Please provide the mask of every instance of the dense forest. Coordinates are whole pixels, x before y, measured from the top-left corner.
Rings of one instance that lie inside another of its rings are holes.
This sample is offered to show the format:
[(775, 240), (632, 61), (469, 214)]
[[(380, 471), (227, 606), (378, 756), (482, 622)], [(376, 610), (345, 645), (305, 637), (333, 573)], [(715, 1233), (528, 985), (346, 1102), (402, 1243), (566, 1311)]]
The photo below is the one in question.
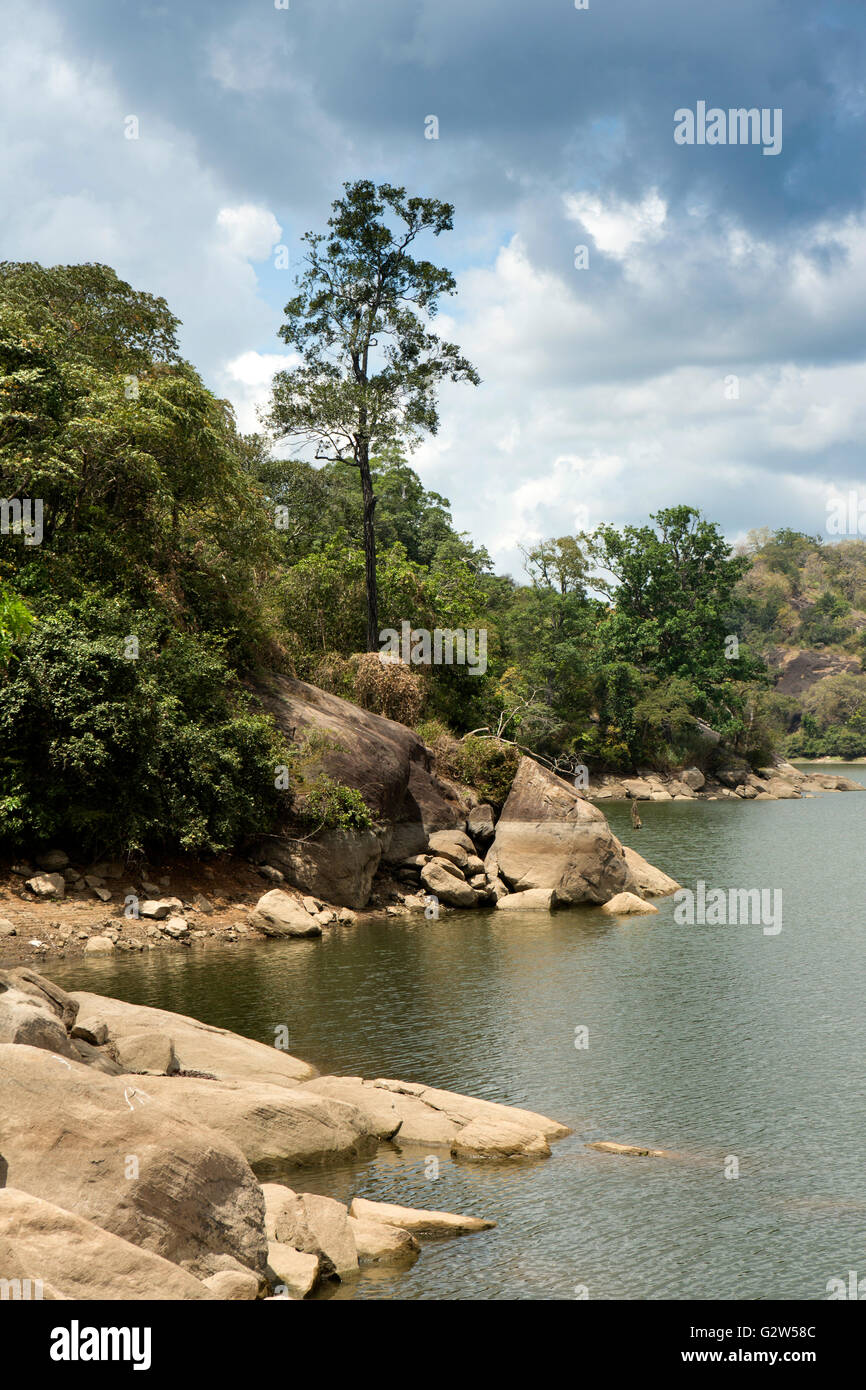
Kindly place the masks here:
[[(240, 435), (229, 406), (214, 396), (178, 351), (178, 322), (164, 301), (124, 284), (109, 267), (4, 263), (0, 275), (0, 839), (10, 847), (65, 835), (98, 849), (164, 846), (198, 852), (231, 847), (276, 823), (291, 797), (273, 769), (296, 766), (302, 751), (286, 747), (253, 696), (257, 671), (282, 670), (413, 725), (465, 781), (508, 777), (512, 741), (564, 767), (582, 762), (595, 769), (675, 766), (708, 756), (701, 721), (722, 735), (724, 753), (762, 764), (778, 748), (791, 754), (856, 756), (866, 753), (866, 543), (829, 544), (789, 531), (756, 534), (735, 554), (716, 525), (685, 504), (667, 508), (639, 525), (555, 538), (527, 547), (522, 578), (495, 574), (487, 552), (454, 527), (447, 499), (426, 489), (397, 444), (368, 458), (374, 503), (378, 626), (487, 630), (487, 667), (482, 675), (458, 664), (386, 668), (369, 657), (364, 472), (339, 460), (317, 464), (287, 455), (273, 434)], [(795, 696), (773, 689), (786, 651), (803, 648), (833, 654), (838, 669)], [(336, 823), (363, 823), (364, 809), (330, 789)], [(38, 524), (27, 500), (41, 503)]]

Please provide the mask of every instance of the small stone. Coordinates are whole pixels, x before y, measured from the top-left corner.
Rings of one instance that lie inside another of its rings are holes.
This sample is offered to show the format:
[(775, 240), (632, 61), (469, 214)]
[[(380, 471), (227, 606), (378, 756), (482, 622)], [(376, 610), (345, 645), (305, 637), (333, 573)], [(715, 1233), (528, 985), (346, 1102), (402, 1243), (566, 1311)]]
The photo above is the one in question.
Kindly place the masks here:
[(114, 952), (115, 948), (114, 942), (107, 936), (103, 935), (97, 935), (86, 940), (85, 949), (85, 954), (109, 954)]
[(150, 899), (140, 905), (139, 912), (141, 917), (157, 920), (163, 920), (174, 912), (182, 909), (182, 902), (176, 898), (154, 900)]
[(181, 939), (189, 934), (189, 928), (186, 919), (178, 916), (173, 916), (164, 921), (162, 929), (164, 933), (174, 939)]
[(192, 907), (196, 910), (206, 915), (210, 915), (214, 910), (213, 904), (207, 898), (200, 894), (196, 894), (192, 901)]
[(356, 919), (356, 913), (347, 907), (343, 907), (338, 914), (337, 919), (340, 924), (346, 925), (350, 925), (354, 923)]
[(95, 895), (101, 902), (105, 903), (111, 901), (112, 894), (110, 890), (103, 886), (99, 886), (92, 889)]
[(310, 896), (306, 896), (302, 899), (305, 910), (312, 916), (316, 916), (322, 907), (317, 900)]

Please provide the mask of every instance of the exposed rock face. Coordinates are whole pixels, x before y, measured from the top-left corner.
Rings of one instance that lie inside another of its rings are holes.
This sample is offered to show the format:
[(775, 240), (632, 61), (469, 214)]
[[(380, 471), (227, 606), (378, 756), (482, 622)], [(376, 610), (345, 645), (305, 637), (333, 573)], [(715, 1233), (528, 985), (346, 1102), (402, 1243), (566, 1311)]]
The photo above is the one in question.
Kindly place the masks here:
[(495, 837), (484, 864), (490, 877), (498, 873), (513, 890), (553, 889), (557, 903), (603, 903), (617, 892), (634, 891), (637, 886), (603, 813), (556, 776), (525, 756), (520, 762), (512, 788), (496, 828)]
[(641, 893), (649, 897), (670, 895), (682, 886), (662, 871), (649, 863), (636, 851), (625, 845), (623, 851), (626, 863)]
[(491, 1133), (499, 1126), (507, 1146), (515, 1142), (517, 1130), (521, 1132), (524, 1146), (532, 1146), (540, 1136), (545, 1141), (563, 1137), (569, 1133), (566, 1126), (537, 1113), (404, 1081), (380, 1079), (362, 1085), (390, 1092), (402, 1123), (395, 1137), (398, 1142), (454, 1146), (457, 1142), (463, 1155), (476, 1151), (480, 1157), (486, 1153), (491, 1157)]
[(363, 908), (369, 900), (373, 879), (382, 855), (382, 839), (372, 830), (323, 830), (308, 840), (281, 839), (271, 842), (268, 852), (271, 861), (295, 887), (337, 905), (356, 909)]
[(373, 1086), (358, 1077), (324, 1076), (303, 1083), (301, 1089), (338, 1100), (351, 1105), (362, 1115), (365, 1129), (382, 1141), (392, 1138), (400, 1128), (401, 1118), (391, 1094), (387, 1091)]
[[(76, 1214), (13, 1187), (0, 1189), (0, 1268), (4, 1279), (41, 1279), (67, 1299), (108, 1300), (207, 1300), (214, 1295), (197, 1278), (165, 1259), (111, 1233)], [(256, 1289), (257, 1282), (253, 1275), (246, 1275)]]
[(148, 1077), (146, 1089), (166, 1110), (179, 1117), (186, 1115), (237, 1145), (251, 1165), (260, 1168), (309, 1165), (367, 1155), (375, 1149), (375, 1139), (365, 1131), (364, 1119), (351, 1105), (327, 1096), (248, 1081), (216, 1081), (187, 1077)]
[(315, 1068), (279, 1049), (170, 1011), (132, 1004), (85, 992), (73, 992), (70, 997), (79, 1007), (77, 1026), (86, 1029), (90, 1037), (108, 1037), (115, 1041), (144, 1030), (170, 1033), (181, 1070), (207, 1073), (221, 1080), (245, 1080), (292, 1088), (316, 1075)]
[(381, 858), (395, 863), (425, 848), (428, 834), (442, 828), (465, 827), (465, 811), (455, 790), (431, 771), (432, 755), (417, 735), (408, 728), (289, 676), (273, 676), (255, 692), (284, 731), (297, 739), (313, 728), (328, 734), (339, 747), (325, 751), (307, 773), (311, 779), (320, 772), (361, 792), (375, 819), (386, 827), (380, 837), (370, 832), (325, 832), (300, 847), (288, 840), (269, 841), (268, 862), (284, 873), (289, 882), (334, 904), (359, 909), (367, 905), (373, 876)]
[(491, 840), (495, 832), (495, 820), (492, 808), (489, 804), (481, 804), (470, 810), (467, 820), (467, 830), (472, 837), (483, 842)]
[[(264, 1201), (253, 1173), (238, 1148), (213, 1131), (165, 1110), (148, 1092), (151, 1081), (131, 1086), (128, 1078), (113, 1078), (77, 1063), (68, 1063), (39, 1049), (17, 1045), (0, 1045), (0, 1151), (8, 1166), (8, 1185), (63, 1206), (133, 1244), (202, 1275), (216, 1272), (219, 1257), (230, 1256), (241, 1265), (261, 1273), (265, 1264)], [(132, 1155), (138, 1159), (138, 1177), (126, 1176), (126, 1157)]]
[(540, 1131), (534, 1133), (522, 1125), (500, 1120), (476, 1119), (459, 1131), (451, 1146), (451, 1154), (476, 1161), (491, 1160), (498, 1161), (549, 1157), (551, 1152), (547, 1139)]
[(272, 889), (260, 898), (252, 915), (254, 924), (270, 936), (308, 937), (322, 935), (322, 928), (297, 899), (280, 889)]

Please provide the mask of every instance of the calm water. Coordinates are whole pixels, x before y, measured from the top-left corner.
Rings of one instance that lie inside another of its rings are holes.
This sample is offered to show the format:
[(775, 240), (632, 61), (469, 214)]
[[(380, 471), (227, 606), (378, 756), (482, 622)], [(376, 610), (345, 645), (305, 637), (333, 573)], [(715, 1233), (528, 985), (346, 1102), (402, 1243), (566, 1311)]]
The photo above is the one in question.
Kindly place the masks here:
[[(615, 831), (683, 884), (784, 889), (782, 933), (766, 936), (759, 926), (678, 926), (670, 899), (659, 901), (659, 916), (612, 920), (593, 909), (537, 915), (458, 913), (438, 921), (387, 921), (328, 933), (321, 941), (259, 944), (57, 965), (51, 972), (60, 983), (180, 1011), (272, 1043), (275, 1024), (288, 1023), (294, 1052), (327, 1071), (415, 1080), (541, 1110), (575, 1128), (548, 1161), (508, 1168), (455, 1163), (442, 1154), (438, 1179), (425, 1177), (425, 1152), (383, 1149), (372, 1162), (292, 1176), (292, 1185), (349, 1200), (352, 1195), (486, 1215), (499, 1223), (495, 1232), (427, 1245), (409, 1273), (365, 1274), (337, 1298), (570, 1300), (583, 1284), (592, 1299), (822, 1299), (830, 1277), (866, 1276), (866, 1025), (864, 1009), (866, 795), (841, 794), (794, 802), (642, 804), (643, 830), (632, 832), (626, 806), (608, 808)], [(675, 1160), (614, 1158), (587, 1151), (584, 1141), (597, 1137), (676, 1150)], [(589, 1049), (574, 1048), (575, 1027), (589, 1026)], [(725, 1160), (739, 1160), (739, 1179), (725, 1179)], [(866, 768), (845, 766), (838, 770), (866, 783)]]

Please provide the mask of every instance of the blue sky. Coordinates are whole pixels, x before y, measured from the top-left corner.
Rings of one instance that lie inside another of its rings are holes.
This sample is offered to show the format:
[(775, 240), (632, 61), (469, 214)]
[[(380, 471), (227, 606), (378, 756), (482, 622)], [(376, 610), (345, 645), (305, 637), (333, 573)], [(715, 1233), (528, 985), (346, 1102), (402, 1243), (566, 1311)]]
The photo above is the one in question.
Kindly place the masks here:
[[(302, 232), (322, 226), (344, 180), (370, 176), (455, 203), (455, 231), (430, 244), (429, 254), (457, 273), (459, 297), (444, 304), (439, 324), (477, 364), (483, 383), (443, 391), (441, 430), (412, 459), (426, 484), (450, 497), (457, 523), (487, 545), (500, 567), (520, 571), (519, 543), (597, 523), (639, 521), (657, 507), (688, 500), (720, 522), (732, 541), (759, 524), (824, 532), (829, 493), (866, 484), (864, 124), (866, 120), (866, 11), (861, 3), (807, 4), (801, 1), (591, 0), (584, 11), (563, 0), (297, 0), (282, 11), (270, 0), (78, 1), (74, 4), (0, 1), (0, 119), (4, 136), (0, 196), (4, 258), (49, 261), (105, 260), (137, 286), (165, 295), (183, 321), (183, 348), (213, 388), (231, 399), (247, 429), (285, 352), (276, 334), (293, 275), (274, 267), (273, 247), (284, 243), (296, 262)], [(684, 146), (674, 143), (674, 111), (706, 106), (782, 108), (783, 150), (768, 158), (759, 146)], [(439, 118), (439, 140), (424, 139), (428, 115)], [(138, 116), (139, 139), (123, 136), (128, 115)], [(590, 264), (577, 270), (574, 247), (583, 245)]]

